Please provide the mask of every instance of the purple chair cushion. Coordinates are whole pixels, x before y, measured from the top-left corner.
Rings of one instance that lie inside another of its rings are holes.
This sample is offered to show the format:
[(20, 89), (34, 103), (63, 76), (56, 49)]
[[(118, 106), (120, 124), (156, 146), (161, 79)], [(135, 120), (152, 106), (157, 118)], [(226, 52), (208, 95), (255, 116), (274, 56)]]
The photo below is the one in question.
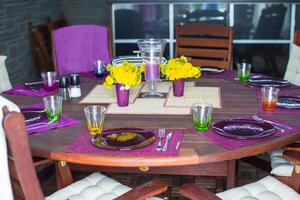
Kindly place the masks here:
[(108, 45), (108, 32), (107, 28), (97, 25), (74, 25), (61, 28), (53, 31), (53, 46), (55, 53), (56, 64), (59, 75), (92, 71), (93, 69), (93, 60), (100, 59), (108, 63), (111, 61)]

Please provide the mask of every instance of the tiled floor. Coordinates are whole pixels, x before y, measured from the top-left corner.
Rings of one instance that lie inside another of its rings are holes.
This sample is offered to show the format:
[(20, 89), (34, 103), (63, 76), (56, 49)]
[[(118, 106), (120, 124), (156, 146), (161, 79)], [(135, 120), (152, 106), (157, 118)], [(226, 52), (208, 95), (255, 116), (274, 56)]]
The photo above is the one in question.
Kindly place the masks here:
[[(179, 186), (185, 183), (190, 182), (200, 184), (213, 192), (218, 192), (223, 191), (225, 183), (225, 179), (221, 177), (216, 178), (210, 177), (201, 177), (183, 176), (159, 175), (137, 174), (106, 174), (122, 183), (128, 185), (132, 187), (139, 185), (154, 178), (157, 178), (166, 181), (170, 186), (167, 192), (162, 195), (166, 199), (175, 200), (179, 200), (184, 199), (179, 196)], [(243, 185), (248, 183), (253, 182), (269, 174), (241, 161), (239, 163), (239, 167), (237, 179), (237, 185)], [(55, 178), (54, 174), (45, 180), (41, 181), (43, 190), (45, 195), (49, 195), (55, 191)], [(89, 174), (85, 172), (77, 172), (72, 174), (76, 180), (80, 179)]]

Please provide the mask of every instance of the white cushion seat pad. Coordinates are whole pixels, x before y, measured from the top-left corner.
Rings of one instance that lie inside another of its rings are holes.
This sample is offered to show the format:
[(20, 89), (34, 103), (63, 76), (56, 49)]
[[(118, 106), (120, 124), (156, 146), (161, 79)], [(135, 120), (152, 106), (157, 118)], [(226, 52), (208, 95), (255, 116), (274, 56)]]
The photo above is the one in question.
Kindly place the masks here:
[(245, 185), (241, 187), (234, 188), (217, 194), (217, 196), (224, 200), (300, 200), (300, 195), (292, 189), (275, 178), (270, 176), (268, 176), (256, 182)]
[(274, 150), (269, 152), (269, 153), (271, 160), (271, 164), (272, 170), (270, 173), (275, 175), (278, 176), (286, 176), (290, 177), (291, 176), (294, 169), (294, 164), (291, 162), (283, 158), (283, 155), (282, 157), (284, 150), (282, 149), (278, 149)]
[[(90, 175), (81, 180), (78, 181), (54, 193), (46, 198), (46, 200), (67, 200), (65, 199), (72, 200), (111, 200), (131, 190), (131, 188), (122, 184), (117, 181), (102, 174), (97, 172)], [(148, 200), (162, 200), (161, 198), (153, 197)]]

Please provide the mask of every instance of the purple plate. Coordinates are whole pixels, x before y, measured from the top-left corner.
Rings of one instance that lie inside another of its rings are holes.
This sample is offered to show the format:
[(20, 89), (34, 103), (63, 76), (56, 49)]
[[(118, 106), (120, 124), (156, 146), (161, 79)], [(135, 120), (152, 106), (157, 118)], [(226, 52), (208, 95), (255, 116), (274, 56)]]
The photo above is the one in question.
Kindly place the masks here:
[(223, 73), (225, 70), (222, 68), (218, 67), (214, 67), (210, 66), (212, 67), (201, 67), (201, 73), (204, 74), (214, 74)]
[(215, 123), (212, 127), (213, 131), (218, 134), (227, 137), (238, 139), (253, 139), (265, 137), (270, 135), (274, 133), (275, 132), (275, 128), (270, 124), (266, 122), (263, 122), (250, 119), (232, 119), (228, 120), (223, 120)]
[(279, 96), (278, 99), (277, 106), (281, 108), (292, 109), (300, 109), (300, 97), (290, 96)]
[(252, 86), (259, 87), (268, 87), (266, 86), (273, 87), (285, 87), (290, 85), (290, 82), (285, 80), (274, 79), (266, 78), (262, 78), (260, 79), (249, 79), (249, 80), (248, 84)]
[(44, 109), (38, 108), (21, 108), (21, 112), (23, 115), (25, 119), (26, 124), (31, 124), (39, 122), (45, 120), (47, 120), (46, 111), (45, 113)]
[(144, 129), (138, 128), (117, 128), (115, 129), (109, 129), (104, 131), (100, 134), (93, 136), (91, 140), (92, 144), (98, 147), (113, 150), (130, 150), (139, 148), (147, 146), (154, 142), (156, 140), (156, 136), (155, 135), (152, 131)]

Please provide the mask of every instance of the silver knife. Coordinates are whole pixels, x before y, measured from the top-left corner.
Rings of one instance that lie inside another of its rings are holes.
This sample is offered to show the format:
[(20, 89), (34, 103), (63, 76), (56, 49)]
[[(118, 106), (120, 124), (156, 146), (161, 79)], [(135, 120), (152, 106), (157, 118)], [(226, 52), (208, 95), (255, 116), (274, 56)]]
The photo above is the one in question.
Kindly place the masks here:
[(171, 138), (173, 133), (171, 132), (169, 133), (168, 134), (166, 138), (166, 141), (162, 150), (163, 151), (167, 151), (168, 149), (168, 144)]

